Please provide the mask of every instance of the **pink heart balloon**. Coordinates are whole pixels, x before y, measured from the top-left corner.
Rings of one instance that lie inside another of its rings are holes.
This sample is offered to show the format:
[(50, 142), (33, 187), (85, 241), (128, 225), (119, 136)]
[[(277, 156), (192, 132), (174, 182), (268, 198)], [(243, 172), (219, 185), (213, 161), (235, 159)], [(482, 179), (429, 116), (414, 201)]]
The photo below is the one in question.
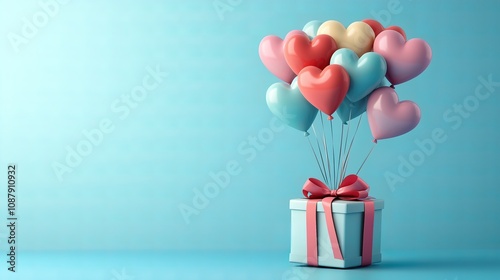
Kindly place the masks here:
[[(283, 81), (290, 84), (296, 76), (296, 75), (291, 69), (288, 65), (285, 59), (283, 52), (283, 44), (284, 40), (277, 36), (270, 35), (263, 38), (260, 43), (259, 48), (259, 56), (264, 65), (270, 72)], [(285, 40), (290, 36), (298, 34), (306, 34), (302, 31), (298, 30), (293, 30), (287, 34)]]
[(414, 78), (424, 71), (430, 63), (432, 56), (432, 51), (429, 45), (423, 40), (418, 38), (407, 41), (405, 39), (399, 32), (392, 30), (384, 30), (375, 39), (373, 47), (374, 52), (378, 53), (384, 57), (387, 63), (387, 69), (386, 78), (394, 85), (400, 84)]
[(375, 141), (378, 140), (399, 136), (408, 132), (417, 126), (421, 117), (421, 113), (419, 107), (412, 101), (399, 101), (397, 94), (393, 88), (389, 87), (383, 87), (376, 89), (370, 96), (367, 105), (367, 114), (370, 128)]

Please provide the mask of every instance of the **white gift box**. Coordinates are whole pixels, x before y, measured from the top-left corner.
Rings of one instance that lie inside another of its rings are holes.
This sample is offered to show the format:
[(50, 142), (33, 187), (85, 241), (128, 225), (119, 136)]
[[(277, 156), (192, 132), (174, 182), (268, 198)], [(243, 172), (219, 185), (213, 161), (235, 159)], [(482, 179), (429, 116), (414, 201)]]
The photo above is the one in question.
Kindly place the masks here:
[[(332, 209), (335, 228), (338, 240), (343, 257), (343, 260), (334, 258), (326, 223), (324, 210), (321, 201), (317, 202), (316, 211), (317, 226), (318, 258), (318, 266), (341, 268), (345, 268), (361, 266), (362, 262), (362, 248), (364, 217), (364, 201), (348, 201), (336, 199), (332, 204)], [(307, 248), (306, 207), (308, 199), (290, 199), (291, 221), (291, 248), (289, 260), (291, 262), (307, 264)], [(374, 199), (374, 215), (373, 234), (372, 263), (376, 263), (381, 261), (380, 245), (381, 233), (381, 218), (384, 201), (379, 199)]]

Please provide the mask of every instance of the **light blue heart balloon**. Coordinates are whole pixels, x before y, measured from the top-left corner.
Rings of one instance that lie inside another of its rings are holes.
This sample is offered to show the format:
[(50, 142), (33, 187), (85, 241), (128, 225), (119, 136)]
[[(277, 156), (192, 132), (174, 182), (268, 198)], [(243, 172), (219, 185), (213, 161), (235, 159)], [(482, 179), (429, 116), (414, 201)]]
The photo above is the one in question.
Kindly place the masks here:
[(375, 89), (379, 87), (385, 76), (387, 69), (387, 65), (385, 59), (380, 55), (374, 52), (370, 52), (366, 53), (359, 58), (355, 52), (347, 48), (343, 48), (336, 51), (331, 58), (331, 64), (337, 64), (343, 66), (350, 76), (350, 85), (346, 96), (351, 102), (355, 102), (359, 101), (371, 93)]
[(312, 38), (316, 37), (318, 29), (323, 22), (318, 20), (314, 20), (307, 23), (302, 30), (303, 31), (312, 39)]
[(308, 135), (307, 132), (316, 117), (318, 110), (305, 99), (299, 89), (297, 83), (297, 78), (295, 78), (291, 85), (283, 82), (275, 83), (268, 88), (266, 95), (267, 104), (272, 113), (287, 125), (304, 132)]
[(337, 110), (337, 114), (340, 118), (342, 120), (343, 124), (347, 124), (347, 122), (359, 116), (365, 112), (366, 110), (369, 95), (359, 101), (355, 102), (352, 102), (345, 98)]

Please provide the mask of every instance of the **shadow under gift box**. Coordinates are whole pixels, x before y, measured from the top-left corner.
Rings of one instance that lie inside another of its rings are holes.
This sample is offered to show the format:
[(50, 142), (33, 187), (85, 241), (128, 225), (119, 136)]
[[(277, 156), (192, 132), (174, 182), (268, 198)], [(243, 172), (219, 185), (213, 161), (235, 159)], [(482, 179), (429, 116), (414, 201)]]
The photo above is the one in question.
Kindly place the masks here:
[[(336, 199), (332, 204), (333, 218), (338, 240), (343, 257), (343, 260), (334, 258), (331, 244), (328, 233), (324, 210), (321, 201), (317, 202), (316, 210), (317, 226), (318, 258), (318, 266), (341, 268), (345, 268), (361, 266), (362, 262), (362, 248), (364, 217), (364, 201), (348, 201)], [(290, 199), (291, 221), (291, 250), (289, 260), (293, 262), (307, 264), (307, 248), (306, 207), (308, 199)], [(381, 218), (384, 201), (379, 199), (374, 199), (374, 217), (373, 234), (372, 263), (376, 263), (381, 261), (380, 245), (381, 235)]]

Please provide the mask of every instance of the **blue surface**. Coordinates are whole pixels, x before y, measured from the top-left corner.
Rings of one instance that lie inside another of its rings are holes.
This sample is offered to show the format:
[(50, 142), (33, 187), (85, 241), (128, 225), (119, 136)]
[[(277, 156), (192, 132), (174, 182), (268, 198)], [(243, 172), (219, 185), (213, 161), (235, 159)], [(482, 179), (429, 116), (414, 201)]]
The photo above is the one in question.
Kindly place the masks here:
[(90, 279), (101, 280), (184, 280), (193, 279), (216, 280), (224, 279), (241, 280), (305, 280), (338, 279), (355, 280), (360, 279), (389, 280), (393, 279), (470, 280), (478, 279), (495, 280), (500, 278), (500, 251), (459, 251), (390, 251), (384, 253), (382, 263), (363, 268), (345, 269), (319, 268), (287, 263), (287, 252), (235, 253), (198, 252), (194, 253), (183, 252), (85, 253), (24, 253), (18, 271), (14, 276), (1, 270), (0, 277), (6, 279), (37, 280), (41, 279), (62, 280), (86, 280)]
[[(230, 251), (243, 260), (235, 266), (244, 269), (243, 259), (247, 251), (283, 251), (269, 260), (269, 275), (278, 276), (291, 266), (286, 262), (289, 248), (289, 199), (301, 196), (301, 187), (306, 178), (320, 174), (303, 133), (279, 125), (266, 107), (265, 94), (268, 87), (277, 81), (258, 60), (258, 44), (269, 33), (282, 36), (312, 20), (338, 20), (346, 24), (374, 16), (387, 25), (398, 25), (404, 28), (409, 38), (424, 38), (433, 49), (433, 62), (421, 76), (397, 87), (400, 98), (414, 100), (422, 109), (422, 121), (415, 130), (401, 137), (379, 142), (360, 174), (371, 186), (371, 195), (384, 200), (382, 251), (405, 252), (402, 264), (394, 254), (386, 264), (365, 270), (337, 272), (374, 275), (415, 273), (428, 268), (437, 272), (435, 279), (445, 279), (489, 272), (488, 260), (463, 259), (457, 268), (447, 261), (435, 264), (425, 258), (415, 259), (411, 250), (500, 250), (498, 211), (499, 188), (497, 183), (500, 134), (496, 115), (500, 104), (498, 34), (500, 1), (430, 1), (390, 0), (284, 1), (205, 0), (181, 1), (73, 1), (43, 8), (38, 1), (0, 1), (0, 157), (0, 185), (5, 186), (5, 175), (8, 163), (18, 164), (18, 233), (19, 265), (27, 268), (24, 273), (46, 272), (59, 265), (44, 256), (44, 251), (75, 252), (54, 258), (65, 259), (63, 270), (79, 269), (80, 252), (104, 251), (108, 253), (136, 251)], [(350, 173), (358, 168), (372, 145), (367, 121), (364, 115), (351, 155)], [(161, 272), (175, 257), (150, 258), (155, 265), (130, 265), (130, 270), (137, 270), (137, 279), (149, 279), (148, 270)], [(122, 266), (117, 262), (101, 266), (90, 257), (85, 260), (92, 272), (111, 279), (110, 270)], [(0, 226), (6, 222), (6, 189), (0, 188)], [(3, 256), (7, 248), (5, 225), (0, 227), (0, 250)], [(251, 269), (267, 273), (258, 256)], [(179, 258), (179, 267), (195, 264), (190, 257)], [(211, 271), (224, 271), (226, 267), (221, 257)], [(429, 142), (433, 134), (443, 134), (441, 143)], [(210, 197), (193, 203), (204, 189)], [(215, 4), (226, 3), (226, 10), (218, 13)], [(75, 149), (85, 154), (79, 161), (72, 154)], [(151, 88), (144, 93), (137, 87), (143, 84)], [(480, 101), (474, 95), (477, 88), (483, 96)], [(192, 214), (183, 216), (181, 209), (190, 209)], [(41, 27), (30, 30), (29, 21)], [(93, 144), (86, 139), (88, 134), (94, 135)], [(37, 255), (22, 254), (31, 251), (41, 252)], [(133, 92), (137, 101), (128, 99)], [(35, 267), (41, 261), (48, 265)]]

